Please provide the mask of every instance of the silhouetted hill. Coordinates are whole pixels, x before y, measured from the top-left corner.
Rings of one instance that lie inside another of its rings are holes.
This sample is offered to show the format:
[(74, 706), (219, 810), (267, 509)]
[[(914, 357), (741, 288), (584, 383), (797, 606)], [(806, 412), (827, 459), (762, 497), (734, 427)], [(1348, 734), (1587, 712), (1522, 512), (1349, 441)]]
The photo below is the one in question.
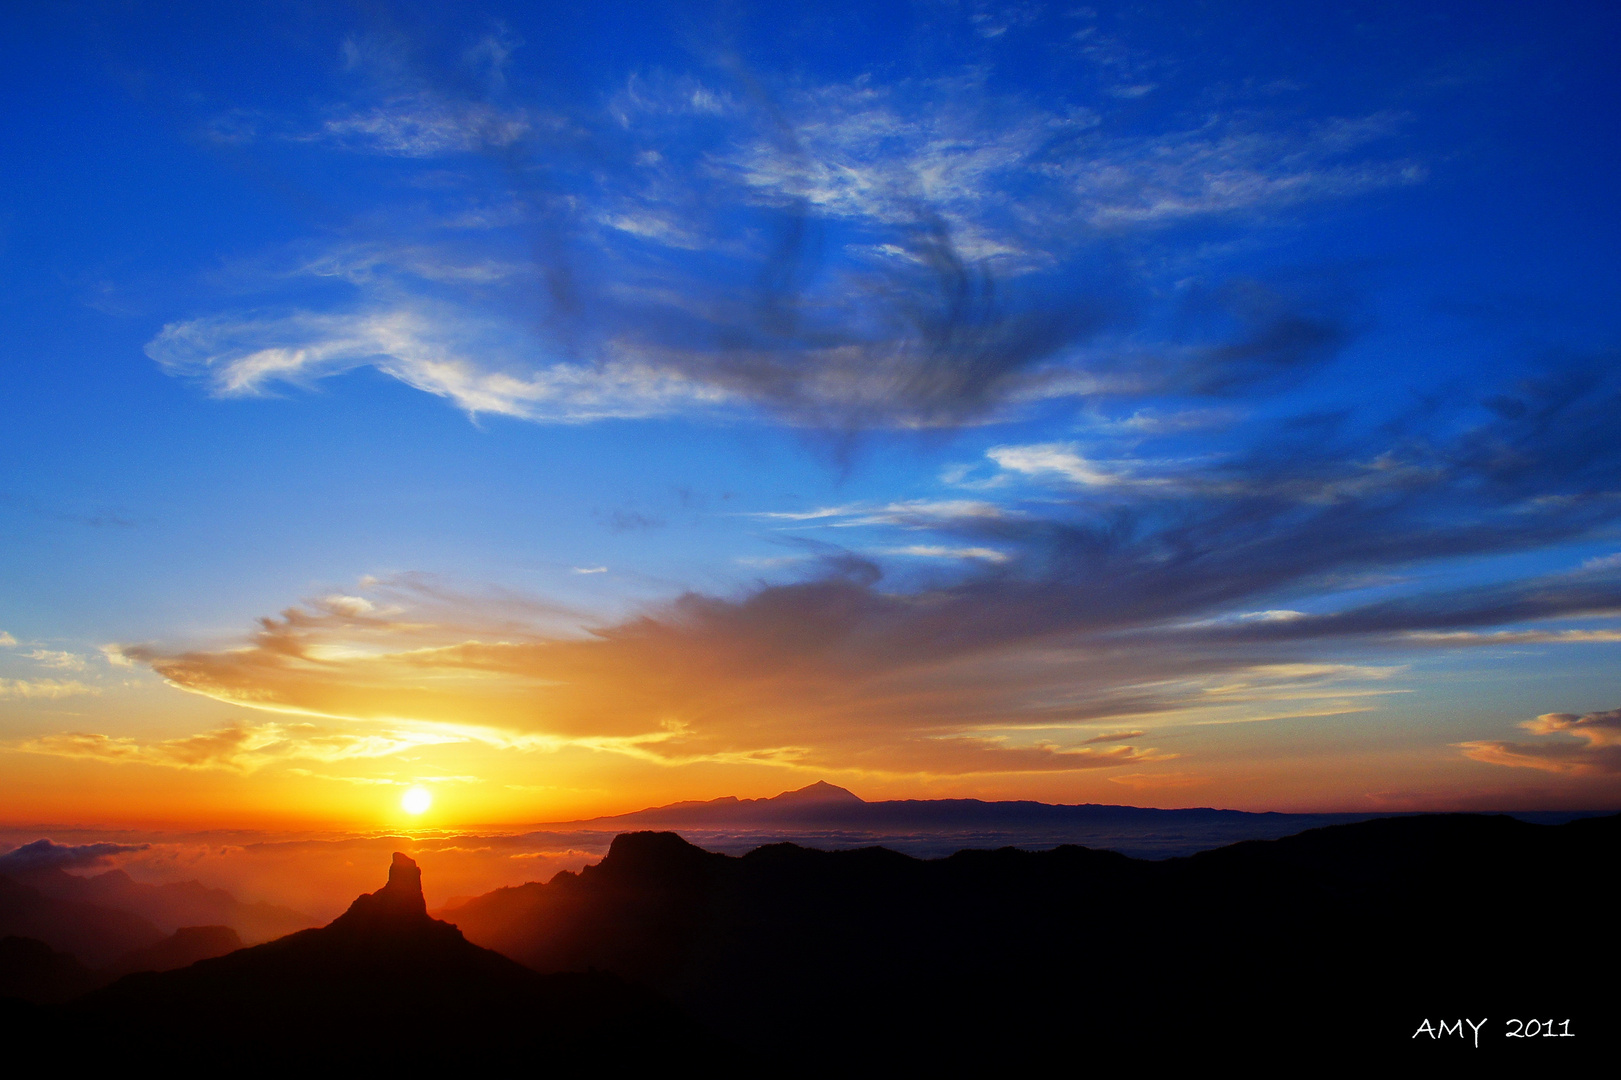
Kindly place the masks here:
[[(1038, 1038), (1081, 1060), (1087, 1046), (1131, 1041), (1144, 1053), (1345, 1054), (1361, 1050), (1414, 1054), (1410, 1037), (1422, 1018), (1494, 1017), (1488, 1036), (1503, 1044), (1502, 1022), (1511, 1015), (1568, 1018), (1593, 1041), (1604, 1037), (1599, 1004), (1578, 991), (1589, 975), (1607, 976), (1618, 956), (1614, 936), (1600, 928), (1621, 817), (1543, 827), (1497, 816), (1439, 815), (1378, 820), (1314, 830), (1284, 840), (1248, 842), (1187, 858), (1150, 862), (1084, 849), (969, 851), (927, 862), (880, 849), (824, 852), (778, 843), (736, 858), (702, 851), (669, 832), (620, 835), (602, 863), (540, 883), (500, 890), (442, 913), (470, 938), (543, 971), (604, 970), (653, 986), (713, 1025), (741, 1033), (763, 1053), (794, 1039), (799, 1062), (832, 1066), (854, 1055), (891, 1064), (1035, 1056)], [(1542, 1054), (1571, 1054), (1569, 1039)]]
[(63, 1002), (134, 972), (171, 970), (242, 948), (236, 932), (228, 927), (193, 927), (181, 929), (152, 945), (134, 949), (103, 968), (92, 971), (71, 954), (59, 952), (37, 939), (13, 936), (0, 940), (0, 996), (38, 1003)]
[(0, 936), (12, 935), (39, 940), (56, 949), (70, 953), (89, 966), (99, 967), (134, 949), (151, 946), (165, 936), (156, 926), (134, 914), (81, 901), (46, 896), (37, 889), (0, 875)]
[(126, 954), (106, 969), (107, 980), (135, 972), (163, 972), (185, 967), (202, 960), (224, 955), (242, 948), (243, 944), (235, 930), (227, 926), (183, 927), (156, 944)]
[(229, 892), (191, 881), (155, 885), (136, 882), (120, 869), (89, 876), (78, 876), (51, 866), (10, 875), (47, 896), (89, 903), (138, 915), (167, 933), (189, 926), (218, 925), (231, 927), (246, 943), (261, 943), (314, 925), (316, 920), (304, 913), (270, 904), (241, 902)]
[[(89, 990), (96, 984), (96, 976), (72, 955), (52, 949), (48, 944), (32, 938), (9, 936), (0, 939), (0, 999), (16, 999), (22, 1002), (37, 1003), (64, 1002)], [(7, 1010), (11, 1005), (0, 1000), (0, 1011)]]
[(117, 1060), (179, 1060), (212, 1068), (357, 1065), (455, 1068), (554, 1064), (611, 1047), (616, 1061), (693, 1061), (716, 1050), (701, 1032), (655, 996), (605, 972), (541, 976), (501, 955), (467, 942), (456, 927), (427, 917), (416, 863), (396, 853), (387, 887), (359, 898), (333, 923), (172, 971), (132, 975), (78, 1000), (54, 1017), (67, 1030), (96, 1033), (88, 1052)]

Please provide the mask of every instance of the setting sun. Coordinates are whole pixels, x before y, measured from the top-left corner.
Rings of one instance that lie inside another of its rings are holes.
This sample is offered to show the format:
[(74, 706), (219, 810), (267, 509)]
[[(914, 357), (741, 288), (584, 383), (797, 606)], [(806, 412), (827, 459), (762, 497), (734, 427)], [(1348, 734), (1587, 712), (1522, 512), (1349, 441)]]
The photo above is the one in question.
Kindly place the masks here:
[(401, 800), (401, 806), (406, 812), (414, 815), (423, 813), (429, 808), (432, 802), (432, 797), (429, 791), (419, 786), (408, 789), (404, 794)]

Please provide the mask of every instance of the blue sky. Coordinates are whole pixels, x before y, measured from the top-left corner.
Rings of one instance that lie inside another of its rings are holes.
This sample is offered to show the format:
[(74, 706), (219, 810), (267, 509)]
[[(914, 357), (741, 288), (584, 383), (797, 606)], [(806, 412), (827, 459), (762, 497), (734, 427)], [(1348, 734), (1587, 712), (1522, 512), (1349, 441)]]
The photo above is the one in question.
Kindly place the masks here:
[(1441, 805), (1614, 805), (1621, 724), (1617, 302), (1615, 13), (1599, 5), (1074, 6), (921, 4), (765, 5), (53, 5), (5, 13), (7, 130), (0, 246), (8, 336), (1, 409), (12, 448), (0, 481), (0, 754), (9, 777), (76, 786), (192, 790), (185, 807), (339, 805), (337, 794), (437, 778), (486, 819), (725, 793), (766, 794), (822, 775), (877, 791), (1325, 809)]

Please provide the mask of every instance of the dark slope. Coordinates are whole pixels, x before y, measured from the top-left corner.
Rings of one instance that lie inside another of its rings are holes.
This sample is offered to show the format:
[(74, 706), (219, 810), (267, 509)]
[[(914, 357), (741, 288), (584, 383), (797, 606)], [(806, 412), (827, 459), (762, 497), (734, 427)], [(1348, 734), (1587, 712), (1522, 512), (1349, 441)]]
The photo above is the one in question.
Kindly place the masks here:
[(88, 966), (99, 967), (134, 949), (153, 945), (163, 938), (163, 932), (146, 920), (134, 914), (81, 901), (47, 896), (31, 886), (0, 875), (0, 936), (12, 935), (40, 940), (54, 949), (70, 953)]
[(131, 950), (107, 966), (92, 971), (71, 954), (55, 951), (49, 944), (32, 938), (13, 936), (0, 939), (0, 997), (36, 1003), (62, 1003), (123, 976), (134, 972), (174, 970), (207, 958), (220, 956), (241, 948), (241, 940), (229, 926), (185, 927), (155, 943)]
[(36, 1003), (60, 1003), (84, 993), (97, 984), (96, 976), (72, 955), (55, 950), (45, 943), (31, 938), (8, 936), (0, 939), (0, 1011), (12, 1011), (19, 1002)]
[(158, 943), (126, 954), (102, 972), (107, 982), (127, 974), (146, 971), (163, 972), (185, 967), (202, 960), (225, 955), (242, 948), (242, 942), (235, 930), (227, 926), (199, 926), (181, 928)]
[[(774, 844), (737, 859), (704, 852), (667, 833), (621, 835), (601, 864), (539, 884), (497, 891), (443, 913), (476, 940), (542, 971), (605, 969), (657, 988), (704, 1019), (767, 1048), (815, 1032), (799, 1059), (833, 1064), (844, 1058), (1034, 1054), (1034, 1038), (1064, 1042), (1137, 1040), (1158, 1054), (1305, 1053), (1414, 1052), (1410, 1036), (1423, 1017), (1495, 1016), (1490, 1035), (1502, 1043), (1502, 1020), (1510, 1016), (1565, 1016), (1600, 1040), (1599, 1010), (1578, 992), (1584, 974), (1609, 972), (1618, 958), (1615, 938), (1597, 929), (1621, 835), (1621, 817), (1543, 827), (1498, 817), (1456, 815), (1386, 819), (1315, 830), (1283, 840), (1250, 842), (1188, 858), (1153, 863), (1072, 847), (1036, 853), (1003, 848), (924, 862), (879, 849), (830, 853)], [(1541, 1051), (1567, 1054), (1573, 1040)]]
[(359, 898), (334, 923), (169, 972), (131, 975), (70, 1005), (57, 1019), (69, 1029), (97, 1033), (87, 1052), (113, 1059), (142, 1054), (220, 1066), (350, 1063), (430, 1066), (505, 1065), (563, 1061), (610, 1039), (627, 1060), (691, 1060), (715, 1049), (668, 1005), (611, 975), (592, 973), (544, 976), (465, 940), (457, 928), (426, 916), (416, 863), (396, 853), (387, 887)]

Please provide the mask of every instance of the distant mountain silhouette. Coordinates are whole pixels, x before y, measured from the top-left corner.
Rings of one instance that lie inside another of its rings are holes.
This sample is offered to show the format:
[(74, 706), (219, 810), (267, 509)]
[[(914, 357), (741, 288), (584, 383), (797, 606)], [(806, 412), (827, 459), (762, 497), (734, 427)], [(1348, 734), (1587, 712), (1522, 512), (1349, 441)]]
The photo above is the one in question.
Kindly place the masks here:
[[(881, 849), (826, 852), (778, 843), (737, 858), (706, 852), (667, 832), (622, 835), (599, 864), (540, 883), (499, 890), (442, 913), (470, 938), (543, 971), (606, 970), (654, 987), (714, 1026), (741, 1033), (762, 1055), (791, 1042), (800, 1065), (828, 1068), (853, 1058), (900, 1067), (933, 1054), (937, 1064), (1036, 1054), (1034, 1038), (1080, 1062), (1088, 1045), (1132, 1044), (1138, 1053), (1345, 1054), (1360, 1048), (1412, 1053), (1409, 1037), (1422, 1016), (1567, 1015), (1598, 1039), (1601, 1001), (1576, 994), (1586, 975), (1607, 977), (1618, 957), (1615, 937), (1594, 921), (1610, 902), (1609, 876), (1621, 836), (1621, 816), (1543, 827), (1496, 816), (1438, 815), (1367, 821), (1155, 863), (1087, 849), (969, 851), (926, 862)], [(1546, 948), (1532, 945), (1558, 925)]]
[(1279, 814), (1205, 808), (1164, 809), (1102, 804), (1049, 804), (1037, 802), (960, 799), (866, 801), (846, 789), (821, 781), (804, 788), (761, 799), (722, 798), (677, 803), (593, 819), (537, 824), (535, 830), (560, 833), (672, 830), (692, 835), (707, 846), (739, 853), (776, 840), (792, 840), (820, 847), (878, 844), (936, 857), (969, 847), (1011, 845), (1036, 847), (1073, 843), (1147, 857), (1184, 855), (1250, 839), (1273, 839), (1317, 827), (1367, 820), (1376, 814)]
[(185, 967), (202, 960), (224, 955), (242, 948), (243, 943), (235, 930), (227, 926), (180, 927), (172, 935), (153, 945), (127, 953), (112, 964), (105, 972), (109, 981), (113, 978), (136, 972), (163, 972)]
[[(84, 993), (96, 985), (96, 976), (73, 955), (53, 949), (47, 944), (36, 939), (16, 936), (0, 937), (0, 999), (8, 998), (31, 1003), (60, 1003)], [(6, 1003), (0, 1000), (0, 1011), (6, 1007)]]
[(39, 939), (15, 936), (0, 939), (0, 996), (36, 1003), (63, 1002), (134, 972), (171, 970), (237, 950), (243, 946), (236, 932), (228, 927), (184, 927), (154, 944), (131, 950), (107, 966), (91, 970), (70, 953), (58, 951)]
[(855, 804), (865, 805), (865, 801), (846, 789), (822, 781), (818, 781), (803, 788), (785, 792), (763, 801), (779, 805), (818, 806), (850, 805)]
[(132, 950), (157, 944), (165, 935), (158, 927), (137, 915), (79, 900), (52, 897), (27, 884), (0, 875), (0, 936), (12, 935), (39, 940), (54, 949), (69, 953), (88, 966), (100, 968)]
[(167, 933), (190, 926), (219, 925), (231, 927), (246, 943), (258, 943), (313, 926), (317, 920), (301, 912), (271, 904), (241, 902), (229, 892), (191, 881), (155, 885), (136, 882), (120, 869), (89, 876), (74, 875), (52, 866), (9, 875), (14, 879), (50, 897), (79, 901), (135, 914)]
[(87, 1052), (115, 1061), (144, 1059), (219, 1068), (309, 1065), (399, 1066), (465, 1069), (471, 1066), (538, 1067), (611, 1050), (615, 1061), (689, 1061), (715, 1057), (717, 1045), (656, 996), (607, 973), (540, 975), (499, 954), (467, 942), (457, 928), (426, 915), (419, 870), (411, 859), (396, 852), (385, 888), (360, 897), (333, 923), (168, 972), (131, 975), (54, 1013), (35, 1014), (27, 1022), (96, 1034)]

